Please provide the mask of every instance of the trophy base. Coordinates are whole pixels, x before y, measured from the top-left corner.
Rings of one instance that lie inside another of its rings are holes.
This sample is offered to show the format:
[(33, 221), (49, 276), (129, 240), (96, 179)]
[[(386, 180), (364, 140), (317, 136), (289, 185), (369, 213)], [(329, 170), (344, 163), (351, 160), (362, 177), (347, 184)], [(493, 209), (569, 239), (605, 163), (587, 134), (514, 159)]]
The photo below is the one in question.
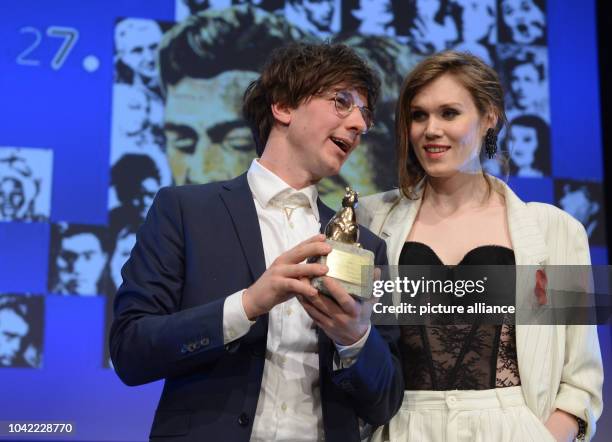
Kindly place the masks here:
[[(333, 278), (344, 287), (347, 292), (354, 297), (363, 300), (368, 300), (372, 297), (373, 285), (374, 253), (353, 244), (349, 244), (327, 239), (326, 242), (332, 246), (332, 251), (328, 255), (319, 257), (316, 261), (329, 267), (329, 271), (326, 276)], [(312, 278), (312, 283), (315, 288), (325, 294), (331, 296), (324, 283), (321, 277)]]

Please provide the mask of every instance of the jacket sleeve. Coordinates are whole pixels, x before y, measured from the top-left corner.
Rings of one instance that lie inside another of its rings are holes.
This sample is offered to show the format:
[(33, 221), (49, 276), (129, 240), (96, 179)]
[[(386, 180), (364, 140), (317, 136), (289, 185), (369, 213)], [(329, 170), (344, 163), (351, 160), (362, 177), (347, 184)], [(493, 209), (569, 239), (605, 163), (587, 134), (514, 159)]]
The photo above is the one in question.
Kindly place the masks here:
[[(596, 429), (596, 421), (602, 413), (603, 368), (596, 325), (565, 325), (565, 358), (561, 378), (561, 383), (554, 402), (554, 407), (565, 411), (586, 421), (587, 425), (586, 440), (590, 440)], [(581, 224), (572, 219), (568, 226), (569, 231), (567, 237), (570, 244), (567, 255), (572, 257), (572, 262), (566, 263), (584, 266), (590, 265), (590, 260), (588, 240), (585, 230)]]
[(114, 305), (114, 317), (109, 340), (111, 358), (115, 369), (122, 381), (128, 385), (138, 385), (191, 372), (201, 365), (215, 360), (227, 351), (224, 345), (222, 327), (224, 298), (191, 308), (180, 309), (185, 271), (185, 248), (182, 224), (182, 212), (178, 192), (172, 188), (163, 188), (158, 193), (144, 223), (138, 231), (136, 243), (129, 259), (122, 270), (123, 282), (116, 295)]
[[(346, 393), (354, 399), (353, 404), (358, 416), (366, 422), (375, 426), (386, 424), (395, 414), (399, 409), (403, 400), (404, 384), (397, 343), (400, 334), (396, 325), (379, 325), (372, 328), (364, 346), (361, 350), (355, 363), (348, 368), (335, 371), (332, 380), (337, 385)], [(386, 248), (385, 244), (381, 239), (375, 253), (375, 265), (387, 265)]]

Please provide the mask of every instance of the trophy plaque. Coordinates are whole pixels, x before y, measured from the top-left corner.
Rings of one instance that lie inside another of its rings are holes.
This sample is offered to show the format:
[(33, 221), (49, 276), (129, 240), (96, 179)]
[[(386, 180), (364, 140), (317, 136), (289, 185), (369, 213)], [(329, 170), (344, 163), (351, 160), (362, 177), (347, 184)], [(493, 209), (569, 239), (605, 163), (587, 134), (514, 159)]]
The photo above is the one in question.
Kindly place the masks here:
[[(338, 282), (353, 296), (362, 300), (371, 299), (373, 286), (374, 253), (361, 247), (359, 243), (359, 227), (356, 221), (355, 208), (358, 201), (358, 193), (347, 187), (342, 202), (342, 207), (329, 222), (325, 229), (326, 241), (333, 249), (328, 255), (317, 258), (316, 262), (327, 265), (329, 270), (326, 276), (334, 278)], [(321, 277), (312, 278), (312, 285), (322, 293), (330, 295)]]

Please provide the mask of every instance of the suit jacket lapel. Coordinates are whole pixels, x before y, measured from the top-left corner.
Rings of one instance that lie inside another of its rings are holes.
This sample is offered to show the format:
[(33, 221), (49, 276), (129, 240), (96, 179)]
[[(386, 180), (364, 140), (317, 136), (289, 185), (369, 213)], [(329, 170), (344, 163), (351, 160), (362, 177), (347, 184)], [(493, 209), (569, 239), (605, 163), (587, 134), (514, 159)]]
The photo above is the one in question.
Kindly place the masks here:
[(265, 270), (265, 257), (257, 213), (254, 203), (252, 193), (248, 184), (246, 173), (222, 185), (220, 195), (229, 213), (233, 223), (244, 254), (254, 281), (258, 279)]
[[(319, 362), (320, 373), (323, 374), (327, 370), (331, 370), (332, 362), (332, 342), (323, 331), (317, 328), (318, 340)], [(319, 213), (320, 227), (320, 233), (324, 233), (326, 226), (334, 215), (333, 210), (327, 206), (318, 198), (317, 201), (317, 205)], [(326, 389), (322, 382), (321, 389)]]
[(320, 227), (320, 233), (324, 233), (325, 228), (331, 219), (334, 215), (333, 210), (323, 203), (320, 198), (317, 198), (317, 205), (319, 213)]

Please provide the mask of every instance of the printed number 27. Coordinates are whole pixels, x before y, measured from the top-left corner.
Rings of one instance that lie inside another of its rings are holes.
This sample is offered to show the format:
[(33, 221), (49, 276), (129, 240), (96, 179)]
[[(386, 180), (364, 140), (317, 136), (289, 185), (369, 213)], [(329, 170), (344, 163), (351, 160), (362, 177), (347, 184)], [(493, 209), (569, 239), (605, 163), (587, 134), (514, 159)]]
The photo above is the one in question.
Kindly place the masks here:
[[(74, 28), (57, 26), (51, 26), (47, 28), (46, 35), (53, 38), (61, 38), (64, 40), (53, 58), (51, 62), (51, 66), (54, 70), (58, 70), (63, 65), (72, 49), (78, 40), (79, 34), (78, 30)], [(32, 53), (40, 44), (42, 40), (42, 34), (39, 29), (32, 27), (24, 27), (20, 29), (20, 33), (25, 34), (32, 34), (34, 37), (34, 42), (17, 56), (16, 61), (19, 65), (36, 66), (40, 65), (40, 60), (29, 57)]]

